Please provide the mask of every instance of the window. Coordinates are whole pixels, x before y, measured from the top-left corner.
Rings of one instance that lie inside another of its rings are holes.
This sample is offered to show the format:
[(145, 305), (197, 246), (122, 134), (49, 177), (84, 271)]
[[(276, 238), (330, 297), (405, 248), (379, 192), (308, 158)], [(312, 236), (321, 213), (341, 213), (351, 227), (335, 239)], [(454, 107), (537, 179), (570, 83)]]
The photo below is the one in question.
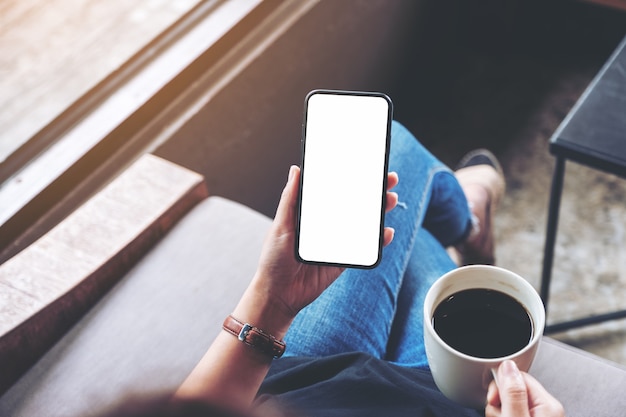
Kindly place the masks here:
[(4, 161), (21, 146), (74, 102), (124, 63), (159, 34), (199, 3), (199, 0), (136, 0), (131, 2), (123, 0), (4, 0), (0, 5), (0, 70), (0, 161)]
[(282, 1), (239, 0), (137, 0), (131, 2), (120, 0), (12, 0), (0, 0), (0, 47), (4, 51), (0, 61), (0, 264), (47, 230), (149, 145), (140, 133), (152, 127), (154, 131), (165, 128), (166, 123), (157, 116), (175, 104), (179, 93), (187, 89), (242, 38)]

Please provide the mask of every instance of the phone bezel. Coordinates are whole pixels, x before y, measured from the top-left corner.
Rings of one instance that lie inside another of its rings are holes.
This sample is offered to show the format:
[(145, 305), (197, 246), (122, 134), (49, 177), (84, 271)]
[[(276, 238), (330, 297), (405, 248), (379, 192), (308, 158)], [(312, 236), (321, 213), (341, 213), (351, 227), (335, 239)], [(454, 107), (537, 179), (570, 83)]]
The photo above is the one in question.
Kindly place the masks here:
[[(299, 181), (299, 186), (297, 208), (295, 249), (296, 259), (301, 263), (306, 264), (343, 267), (348, 268), (372, 269), (378, 266), (382, 259), (384, 231), (384, 218), (386, 210), (386, 202), (387, 176), (389, 164), (389, 156), (391, 140), (391, 129), (393, 114), (393, 104), (389, 96), (380, 92), (360, 91), (321, 89), (316, 89), (309, 92), (306, 96), (304, 102), (304, 111), (301, 138), (301, 173)], [(348, 263), (342, 263), (303, 259), (299, 254), (302, 195), (302, 189), (304, 178), (306, 174), (305, 157), (308, 105), (310, 98), (316, 94), (339, 95), (363, 96), (383, 98), (387, 104), (387, 120), (383, 169), (381, 174), (383, 178), (381, 194), (381, 207), (379, 221), (378, 246), (378, 254), (375, 262), (371, 264), (367, 265)]]

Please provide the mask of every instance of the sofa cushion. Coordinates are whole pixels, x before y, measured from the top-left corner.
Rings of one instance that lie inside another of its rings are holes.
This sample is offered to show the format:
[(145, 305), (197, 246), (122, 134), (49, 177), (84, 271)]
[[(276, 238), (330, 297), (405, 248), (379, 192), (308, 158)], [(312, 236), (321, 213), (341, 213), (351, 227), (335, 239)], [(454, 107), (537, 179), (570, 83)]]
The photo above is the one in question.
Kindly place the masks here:
[[(0, 399), (0, 415), (16, 417), (49, 416), (88, 416), (128, 395), (137, 395), (174, 390), (184, 379), (199, 360), (221, 327), (222, 320), (232, 309), (254, 273), (264, 237), (270, 224), (270, 219), (234, 202), (212, 196), (198, 205), (177, 224), (85, 317)], [(626, 405), (622, 390), (626, 383), (626, 370), (592, 355), (545, 337), (531, 371), (564, 404), (568, 416), (619, 416)]]
[(544, 337), (536, 358), (529, 372), (542, 383), (546, 389), (563, 403), (567, 417), (613, 417), (624, 414), (626, 407), (626, 397), (623, 392), (626, 382), (626, 367), (614, 363), (592, 354), (570, 346), (548, 337)]
[(14, 417), (53, 416), (87, 416), (127, 395), (171, 390), (179, 385), (199, 360), (220, 329), (224, 317), (230, 313), (255, 271), (262, 242), (270, 223), (269, 219), (239, 204), (212, 196), (196, 206), (75, 326), (0, 399), (0, 415)]
[[(189, 210), (208, 195), (204, 179), (201, 175), (153, 155), (145, 154), (83, 204), (41, 237), (0, 265), (0, 396), (77, 321), (103, 295)], [(16, 247), (21, 246), (19, 238)]]

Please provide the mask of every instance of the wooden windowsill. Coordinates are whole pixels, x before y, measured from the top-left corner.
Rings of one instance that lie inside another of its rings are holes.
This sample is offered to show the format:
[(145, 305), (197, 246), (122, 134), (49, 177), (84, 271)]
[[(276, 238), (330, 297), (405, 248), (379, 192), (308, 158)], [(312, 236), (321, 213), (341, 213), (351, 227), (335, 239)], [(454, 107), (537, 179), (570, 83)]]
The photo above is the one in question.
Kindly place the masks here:
[(202, 176), (158, 157), (148, 154), (139, 159), (118, 177), (41, 238), (18, 254), (0, 266), (0, 382), (0, 394), (43, 353), (156, 242), (192, 207), (208, 194)]

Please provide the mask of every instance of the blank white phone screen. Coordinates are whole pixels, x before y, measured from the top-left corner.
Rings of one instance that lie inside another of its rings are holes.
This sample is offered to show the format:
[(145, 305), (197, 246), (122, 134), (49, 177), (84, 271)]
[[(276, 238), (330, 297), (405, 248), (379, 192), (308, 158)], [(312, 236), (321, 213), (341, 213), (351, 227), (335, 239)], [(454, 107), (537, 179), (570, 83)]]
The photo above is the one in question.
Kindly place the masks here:
[(303, 261), (363, 267), (373, 267), (378, 263), (382, 248), (382, 231), (388, 151), (388, 139), (391, 114), (391, 103), (385, 95), (345, 94), (320, 93), (310, 93), (306, 105), (305, 125), (303, 133), (303, 153), (298, 245), (298, 255)]

